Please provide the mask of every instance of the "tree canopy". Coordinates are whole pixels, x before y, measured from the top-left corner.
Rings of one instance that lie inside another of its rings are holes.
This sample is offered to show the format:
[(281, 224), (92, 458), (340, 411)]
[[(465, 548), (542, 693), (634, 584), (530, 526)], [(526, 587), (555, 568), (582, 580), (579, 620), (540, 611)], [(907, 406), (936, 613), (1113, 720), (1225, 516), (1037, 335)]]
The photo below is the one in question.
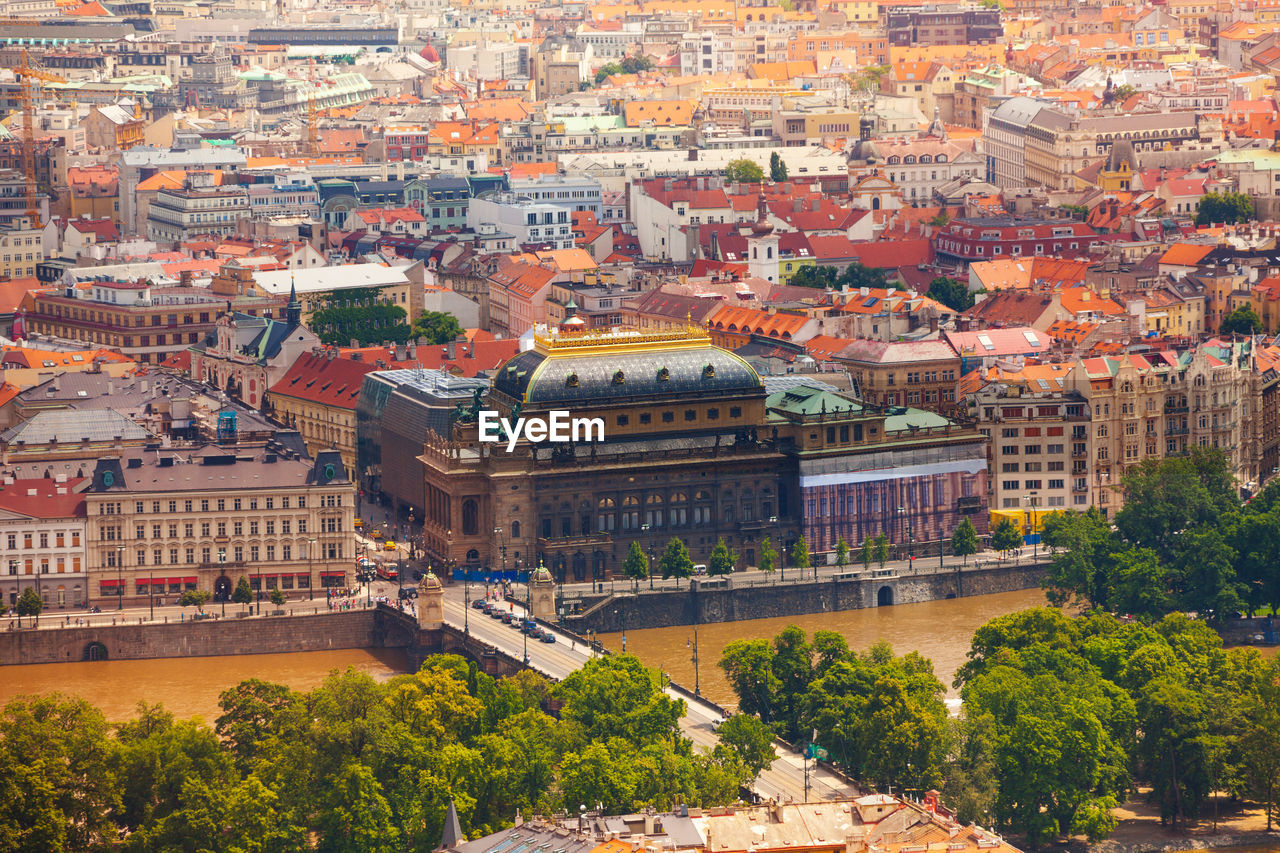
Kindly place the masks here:
[(1246, 304), (1239, 307), (1225, 315), (1219, 325), (1219, 333), (1223, 335), (1239, 334), (1244, 335), (1254, 335), (1264, 331), (1264, 327), (1261, 319), (1251, 305)]
[(785, 182), (788, 178), (788, 170), (778, 151), (771, 152), (769, 167), (770, 173), (770, 180), (774, 182)]
[(465, 332), (455, 316), (446, 312), (424, 311), (413, 323), (412, 332), (414, 337), (424, 337), (434, 344), (445, 344), (456, 339)]
[[(179, 721), (158, 706), (139, 705), (137, 719), (113, 726), (85, 701), (58, 695), (13, 699), (0, 712), (0, 758), (6, 770), (0, 789), (0, 835), (13, 850), (72, 851), (96, 849), (202, 851), (225, 853), (292, 851), (429, 851), (438, 847), (450, 799), (455, 803), (464, 832), (473, 837), (509, 826), (517, 812), (546, 814), (600, 801), (609, 813), (733, 803), (740, 787), (770, 761), (769, 732), (747, 720), (731, 723), (726, 741), (711, 752), (696, 751), (677, 729), (685, 705), (663, 693), (664, 677), (626, 654), (593, 660), (554, 687), (531, 671), (497, 681), (460, 656), (436, 656), (416, 673), (381, 682), (355, 669), (335, 673), (308, 693), (253, 679), (223, 692), (214, 729), (197, 720)], [(543, 713), (543, 704), (555, 700), (560, 718)]]
[(1188, 456), (1146, 461), (1127, 472), (1121, 484), (1125, 503), (1114, 519), (1114, 528), (1095, 508), (1083, 513), (1054, 513), (1044, 519), (1044, 541), (1055, 549), (1045, 584), (1051, 602), (1078, 604), (1154, 621), (1173, 611), (1197, 612), (1217, 621), (1241, 610), (1253, 612), (1265, 606), (1280, 607), (1280, 570), (1267, 555), (1267, 542), (1280, 535), (1280, 516), (1271, 486), (1247, 505), (1240, 502), (1224, 455), (1217, 449), (1195, 447)]
[(752, 183), (761, 183), (764, 178), (764, 172), (760, 165), (754, 161), (746, 158), (740, 158), (730, 161), (725, 167), (725, 179), (731, 182)]
[(956, 311), (963, 311), (974, 306), (974, 293), (970, 292), (967, 285), (957, 280), (944, 276), (938, 276), (933, 279), (926, 295)]
[(802, 265), (788, 281), (792, 285), (825, 289), (856, 288), (865, 287), (881, 289), (891, 289), (883, 269), (865, 266), (858, 262), (854, 262), (841, 272), (835, 266), (819, 265)]
[(404, 343), (415, 335), (412, 327), (405, 322), (407, 314), (403, 308), (384, 301), (381, 295), (382, 287), (352, 289), (331, 294), (311, 316), (307, 324), (325, 345), (348, 346), (353, 339), (360, 345), (376, 344), (385, 341)]
[(1255, 218), (1253, 199), (1248, 194), (1231, 191), (1219, 192), (1209, 192), (1200, 199), (1195, 221), (1198, 226), (1204, 226), (1218, 224), (1234, 224), (1248, 221)]

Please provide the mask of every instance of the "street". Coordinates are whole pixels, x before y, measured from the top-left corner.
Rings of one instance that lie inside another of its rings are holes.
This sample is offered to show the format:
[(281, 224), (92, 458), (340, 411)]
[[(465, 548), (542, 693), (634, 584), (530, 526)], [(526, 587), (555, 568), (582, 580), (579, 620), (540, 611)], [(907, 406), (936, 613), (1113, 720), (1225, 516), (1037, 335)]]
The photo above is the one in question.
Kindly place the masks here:
[[(556, 629), (550, 630), (557, 638), (553, 645), (529, 639), (518, 631), (474, 608), (467, 608), (459, 595), (445, 595), (445, 618), (449, 624), (518, 660), (524, 658), (527, 649), (529, 665), (551, 678), (561, 680), (586, 663), (595, 654), (583, 644)], [(754, 785), (756, 792), (765, 799), (803, 801), (805, 797), (804, 760), (778, 743), (774, 745), (779, 757), (770, 769), (762, 772)], [(709, 750), (718, 742), (715, 727), (723, 718), (723, 714), (712, 704), (692, 697), (668, 685), (667, 694), (686, 702), (687, 712), (680, 725), (683, 733), (698, 747)], [(809, 800), (846, 799), (861, 793), (830, 771), (811, 763), (809, 770)], [(524, 607), (514, 605), (514, 612), (523, 616)]]

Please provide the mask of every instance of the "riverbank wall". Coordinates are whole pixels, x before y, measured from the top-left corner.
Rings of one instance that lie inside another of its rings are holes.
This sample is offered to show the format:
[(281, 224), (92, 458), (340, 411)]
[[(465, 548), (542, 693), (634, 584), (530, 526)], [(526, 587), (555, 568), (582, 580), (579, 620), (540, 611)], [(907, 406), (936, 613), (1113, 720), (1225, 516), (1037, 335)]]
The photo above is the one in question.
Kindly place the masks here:
[(781, 583), (735, 583), (736, 577), (693, 578), (686, 588), (653, 592), (625, 590), (569, 600), (565, 622), (573, 631), (607, 633), (633, 628), (671, 627), (843, 611), (997, 593), (1039, 587), (1049, 563), (1038, 562), (930, 572), (922, 570), (906, 574), (851, 571), (845, 574)]
[(524, 665), (449, 627), (421, 630), (414, 617), (383, 604), (373, 608), (311, 615), (273, 616), (244, 619), (214, 619), (161, 623), (104, 624), (0, 632), (0, 665), (54, 663), (93, 660), (126, 660), (284, 653), (348, 649), (403, 648), (414, 671), (432, 654), (455, 653), (475, 659), (483, 672), (496, 676), (509, 675)]

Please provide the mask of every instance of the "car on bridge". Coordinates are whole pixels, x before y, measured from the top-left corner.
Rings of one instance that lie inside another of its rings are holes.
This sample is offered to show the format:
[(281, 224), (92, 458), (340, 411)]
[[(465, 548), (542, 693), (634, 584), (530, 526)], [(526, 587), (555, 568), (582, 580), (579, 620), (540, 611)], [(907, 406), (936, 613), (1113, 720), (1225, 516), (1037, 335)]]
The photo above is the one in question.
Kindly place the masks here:
[(541, 642), (550, 644), (554, 644), (556, 640), (555, 636), (547, 630), (541, 630), (536, 638)]

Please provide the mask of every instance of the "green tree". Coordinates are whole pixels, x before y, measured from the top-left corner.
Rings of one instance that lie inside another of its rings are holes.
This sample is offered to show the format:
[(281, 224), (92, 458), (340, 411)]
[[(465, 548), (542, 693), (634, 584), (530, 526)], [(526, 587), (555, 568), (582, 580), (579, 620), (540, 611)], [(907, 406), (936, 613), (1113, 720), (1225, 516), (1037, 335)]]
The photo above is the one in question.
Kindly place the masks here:
[(1240, 506), (1224, 453), (1216, 448), (1193, 447), (1188, 456), (1146, 461), (1127, 472), (1122, 481), (1125, 505), (1115, 516), (1115, 528), (1124, 540), (1136, 546), (1153, 548), (1164, 562), (1172, 562), (1183, 532), (1202, 526), (1218, 527), (1224, 514)]
[(890, 547), (890, 542), (886, 532), (882, 532), (876, 536), (874, 546), (875, 558), (883, 571), (889, 557)]
[(1166, 612), (1170, 603), (1166, 570), (1155, 551), (1148, 548), (1130, 548), (1116, 555), (1111, 588), (1106, 598), (1107, 606), (1120, 613), (1157, 621)]
[(379, 287), (354, 288), (330, 294), (311, 315), (308, 324), (325, 345), (346, 346), (354, 339), (360, 346), (388, 341), (403, 343), (413, 336), (413, 329), (405, 321), (407, 317), (405, 310), (384, 300)]
[(1122, 546), (1113, 533), (1110, 524), (1096, 507), (1082, 513), (1056, 512), (1044, 517), (1042, 537), (1052, 550), (1050, 566), (1043, 583), (1050, 601), (1060, 606), (1073, 602), (1082, 603), (1090, 607), (1108, 607), (1112, 590), (1115, 555)]
[(777, 151), (771, 153), (769, 166), (770, 172), (770, 180), (776, 183), (784, 182), (788, 180), (788, 171), (785, 163)]
[(881, 78), (891, 70), (891, 66), (886, 64), (869, 66), (858, 72), (852, 79), (852, 87), (858, 89), (873, 90), (879, 87)]
[(847, 286), (851, 289), (856, 289), (864, 287), (875, 289), (890, 289), (884, 270), (879, 268), (869, 267), (860, 262), (854, 261), (838, 276), (837, 285), (843, 287)]
[(739, 158), (728, 162), (725, 171), (725, 177), (727, 181), (753, 184), (762, 182), (764, 178), (764, 173), (761, 167), (754, 161), (746, 158)]
[(774, 650), (766, 639), (750, 640), (737, 640), (728, 644), (722, 653), (719, 665), (725, 672), (730, 686), (739, 699), (739, 711), (748, 714), (754, 714), (767, 723), (772, 721), (777, 696), (783, 686), (773, 669)]
[(1263, 801), (1267, 822), (1267, 832), (1272, 831), (1276, 807), (1277, 793), (1280, 789), (1280, 664), (1273, 660), (1260, 674), (1257, 690), (1246, 698), (1248, 705), (1244, 714), (1245, 728), (1241, 736), (1243, 768), (1249, 790)]
[(777, 553), (770, 537), (766, 536), (762, 542), (761, 547), (761, 554), (758, 568), (770, 576), (776, 569)]
[(660, 559), (659, 565), (664, 579), (671, 577), (686, 578), (692, 574), (693, 562), (685, 545), (679, 537), (673, 537), (668, 543)]
[(1137, 89), (1131, 84), (1122, 84), (1111, 89), (1111, 97), (1114, 102), (1122, 103), (1137, 93)]
[(241, 576), (238, 580), (236, 585), (231, 595), (232, 601), (243, 606), (250, 604), (253, 600), (253, 593), (249, 583), (245, 576)]
[(37, 619), (43, 609), (43, 602), (40, 596), (36, 592), (34, 587), (26, 587), (18, 598), (15, 608), (20, 620), (24, 616)]
[(942, 228), (948, 225), (951, 221), (951, 217), (947, 210), (943, 209), (936, 215), (929, 220), (929, 224), (936, 228)]
[(965, 517), (955, 529), (951, 542), (954, 555), (963, 556), (963, 562), (967, 565), (967, 557), (977, 553), (978, 547), (977, 532), (969, 518)]
[(1023, 536), (1017, 524), (1005, 517), (1000, 517), (991, 528), (991, 543), (994, 550), (1004, 553), (1019, 548), (1023, 543)]
[(824, 265), (803, 265), (794, 273), (788, 281), (789, 285), (822, 289), (833, 289), (837, 287), (838, 271), (835, 267)]
[(182, 607), (194, 606), (199, 613), (204, 614), (204, 605), (211, 599), (211, 593), (206, 590), (187, 590), (180, 595), (177, 603)]
[(1249, 221), (1255, 218), (1253, 199), (1247, 194), (1231, 191), (1207, 193), (1201, 198), (1195, 220), (1197, 226), (1205, 226), (1221, 224), (1228, 225)]
[(773, 741), (774, 737), (772, 730), (755, 715), (739, 713), (726, 718), (716, 730), (721, 742), (737, 753), (753, 779), (762, 771), (769, 768), (776, 757)]
[(726, 545), (722, 536), (716, 543), (709, 559), (707, 571), (709, 575), (726, 575), (734, 572), (738, 559), (738, 555)]
[(283, 606), (286, 602), (286, 597), (284, 593), (281, 589), (276, 588), (271, 590), (269, 594), (269, 599), (274, 606), (278, 608)]
[(806, 569), (811, 567), (810, 556), (809, 550), (806, 541), (801, 535), (793, 545), (789, 556), (789, 560), (792, 566), (799, 569)]
[(860, 557), (865, 569), (869, 570), (871, 564), (874, 558), (875, 549), (875, 545), (870, 537), (863, 538), (860, 551)]
[(439, 345), (449, 343), (464, 334), (464, 330), (455, 316), (446, 312), (424, 311), (413, 323), (413, 337), (426, 337), (431, 343)]
[(1251, 305), (1245, 304), (1228, 313), (1221, 321), (1218, 330), (1220, 335), (1254, 335), (1262, 333), (1264, 329), (1261, 319)]
[(0, 835), (8, 849), (19, 851), (44, 851), (106, 849), (118, 840), (111, 818), (120, 804), (121, 781), (113, 770), (113, 745), (105, 716), (85, 701), (56, 694), (12, 699), (0, 713), (0, 791)]
[(835, 548), (835, 557), (836, 565), (842, 569), (847, 566), (850, 549), (849, 545), (842, 536), (839, 536)]
[(637, 581), (647, 578), (649, 574), (648, 558), (637, 541), (633, 541), (630, 547), (622, 568), (625, 576)]
[(963, 311), (973, 307), (975, 300), (967, 285), (954, 279), (944, 276), (938, 276), (932, 280), (926, 295), (956, 311)]

